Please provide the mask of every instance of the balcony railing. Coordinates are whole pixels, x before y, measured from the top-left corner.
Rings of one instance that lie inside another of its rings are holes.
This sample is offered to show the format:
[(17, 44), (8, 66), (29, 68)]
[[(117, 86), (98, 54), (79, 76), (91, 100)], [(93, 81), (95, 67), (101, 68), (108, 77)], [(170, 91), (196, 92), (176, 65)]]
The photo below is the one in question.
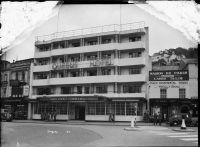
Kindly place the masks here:
[(143, 31), (145, 24), (142, 20), (141, 22), (137, 22), (125, 24), (117, 25), (119, 24), (113, 24), (109, 25), (99, 26), (88, 28), (74, 30), (59, 32), (54, 33), (49, 35), (37, 36), (36, 38), (36, 42), (41, 41), (49, 41), (55, 39), (63, 38), (66, 37), (70, 37), (82, 35), (86, 35), (90, 34), (99, 33), (109, 32), (118, 31), (118, 32), (120, 31), (137, 30), (139, 32)]

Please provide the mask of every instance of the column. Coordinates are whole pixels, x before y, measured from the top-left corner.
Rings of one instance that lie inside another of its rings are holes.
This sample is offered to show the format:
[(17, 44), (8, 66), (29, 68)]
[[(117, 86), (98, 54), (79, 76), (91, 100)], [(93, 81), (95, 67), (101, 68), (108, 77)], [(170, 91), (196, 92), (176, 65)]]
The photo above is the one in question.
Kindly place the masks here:
[(118, 85), (116, 81), (114, 84), (114, 93), (118, 93)]
[(118, 43), (119, 42), (119, 38), (117, 33), (115, 36), (115, 43)]
[(28, 119), (27, 117), (28, 120), (32, 119), (31, 113), (32, 115), (31, 109), (32, 111), (31, 107), (31, 103), (29, 101), (28, 106)]

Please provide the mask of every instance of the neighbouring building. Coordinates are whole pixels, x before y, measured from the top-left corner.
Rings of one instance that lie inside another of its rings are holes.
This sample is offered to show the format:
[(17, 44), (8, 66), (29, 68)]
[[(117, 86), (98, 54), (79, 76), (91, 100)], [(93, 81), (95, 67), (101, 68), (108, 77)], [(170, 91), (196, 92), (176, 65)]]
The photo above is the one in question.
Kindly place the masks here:
[(2, 83), (1, 90), (2, 97), (1, 98), (1, 104), (2, 108), (6, 108), (10, 110), (12, 113), (14, 119), (27, 119), (28, 113), (28, 103), (29, 95), (30, 75), (30, 66), (32, 61), (33, 63), (33, 59), (25, 59), (27, 60), (22, 60), (16, 61), (12, 63), (7, 62), (7, 64), (4, 64), (3, 69), (1, 73), (2, 77), (1, 82)]
[(148, 97), (147, 92), (147, 83), (149, 70), (148, 66), (152, 66), (149, 60), (149, 32), (148, 27), (145, 27), (144, 22), (138, 22), (138, 23), (115, 25), (110, 25), (72, 31), (55, 33), (51, 35), (36, 37), (35, 46), (34, 64), (31, 67), (32, 84), (30, 90), (30, 108), (29, 119), (41, 119), (41, 114), (46, 113), (57, 112), (57, 120), (75, 120), (98, 121), (108, 121), (110, 113), (115, 114), (115, 121), (130, 121), (132, 115), (137, 115), (137, 121), (142, 121), (144, 112), (147, 108), (147, 101)]
[(198, 111), (198, 101), (197, 103), (198, 97), (198, 61), (193, 59), (194, 60), (184, 60), (180, 66), (160, 66), (152, 67), (153, 71), (149, 71), (149, 99), (150, 113), (152, 114), (156, 112), (161, 112), (163, 119), (166, 119), (175, 114), (186, 114), (190, 113), (193, 117), (197, 117)]

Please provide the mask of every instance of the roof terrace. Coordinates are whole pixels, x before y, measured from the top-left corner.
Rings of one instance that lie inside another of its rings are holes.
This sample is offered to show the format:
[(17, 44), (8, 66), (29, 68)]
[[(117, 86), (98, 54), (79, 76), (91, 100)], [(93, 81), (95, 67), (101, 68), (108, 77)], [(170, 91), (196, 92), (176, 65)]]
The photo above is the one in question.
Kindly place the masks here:
[(138, 22), (123, 24), (120, 25), (116, 24), (106, 25), (93, 27), (80, 29), (74, 30), (65, 31), (61, 32), (56, 32), (48, 35), (36, 36), (36, 43), (48, 41), (55, 39), (71, 37), (76, 36), (86, 35), (93, 34), (97, 34), (107, 32), (117, 32), (119, 33), (123, 31), (134, 30), (138, 31), (136, 32), (140, 32), (144, 31), (145, 23), (144, 21), (140, 21), (142, 22)]

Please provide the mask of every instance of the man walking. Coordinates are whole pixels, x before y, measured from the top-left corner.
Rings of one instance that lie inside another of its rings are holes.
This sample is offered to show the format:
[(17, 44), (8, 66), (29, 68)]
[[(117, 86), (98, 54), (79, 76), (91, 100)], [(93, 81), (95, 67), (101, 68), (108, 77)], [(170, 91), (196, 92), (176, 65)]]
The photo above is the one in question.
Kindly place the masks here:
[(154, 126), (157, 125), (157, 116), (158, 118), (156, 111), (154, 114)]
[(158, 114), (158, 121), (160, 126), (161, 126), (162, 118), (162, 116), (160, 112)]

